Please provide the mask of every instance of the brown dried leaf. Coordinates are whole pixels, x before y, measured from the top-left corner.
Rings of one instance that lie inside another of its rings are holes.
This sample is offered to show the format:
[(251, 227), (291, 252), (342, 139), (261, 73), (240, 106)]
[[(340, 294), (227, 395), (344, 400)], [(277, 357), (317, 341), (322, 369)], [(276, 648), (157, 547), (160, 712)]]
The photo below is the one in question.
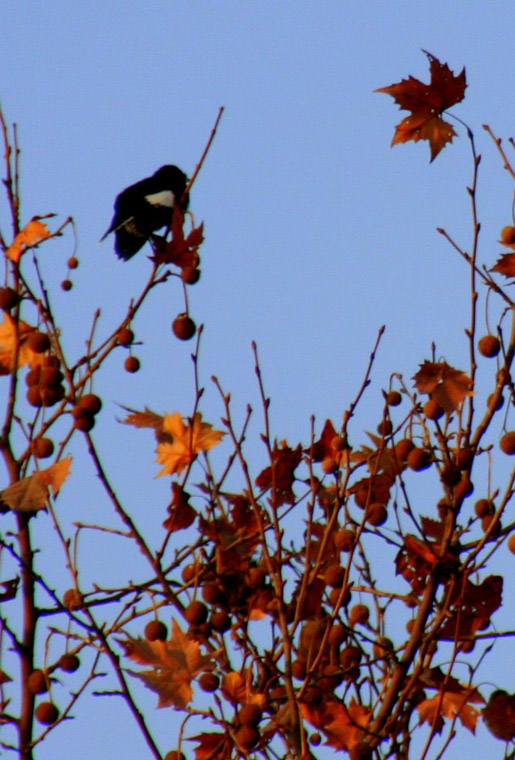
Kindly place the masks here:
[(421, 593), (424, 589), (429, 575), (433, 573), (435, 566), (439, 565), (441, 571), (451, 572), (457, 566), (457, 557), (449, 551), (442, 555), (438, 542), (423, 541), (410, 534), (405, 534), (404, 539), (404, 544), (395, 559), (396, 573), (402, 575), (410, 584), (416, 593)]
[(197, 228), (193, 228), (185, 238), (183, 227), (184, 223), (184, 215), (178, 206), (174, 210), (172, 225), (172, 239), (164, 245), (156, 248), (154, 259), (158, 264), (174, 264), (182, 269), (189, 267), (197, 267), (200, 260), (198, 250), (204, 240), (203, 229), (203, 222)]
[(211, 521), (201, 517), (199, 521), (200, 534), (207, 537), (216, 545), (216, 565), (218, 574), (232, 574), (246, 571), (250, 564), (250, 560), (259, 541), (259, 534), (254, 520), (243, 526), (236, 525), (230, 520), (225, 517), (216, 518)]
[(1, 501), (15, 512), (35, 512), (46, 507), (48, 501), (50, 488), (55, 498), (70, 473), (71, 457), (67, 457), (44, 470), (37, 471), (32, 475), (14, 483), (3, 490), (0, 494)]
[(256, 479), (256, 485), (263, 490), (267, 490), (273, 488), (273, 492), (271, 496), (276, 506), (280, 506), (286, 503), (293, 504), (296, 498), (292, 488), (295, 478), (295, 470), (302, 458), (302, 448), (299, 444), (295, 449), (291, 449), (283, 440), (279, 449), (276, 444), (272, 453), (272, 465), (266, 468), (260, 473)]
[(453, 593), (449, 601), (451, 615), (439, 631), (438, 638), (448, 640), (453, 640), (470, 637), (489, 623), (492, 614), (501, 606), (502, 600), (503, 580), (502, 576), (489, 576), (480, 584), (476, 584), (465, 578), (462, 584), (456, 584), (453, 588)]
[(306, 449), (306, 453), (310, 454), (312, 451), (312, 460), (315, 462), (320, 462), (327, 458), (334, 458), (336, 453), (331, 444), (334, 439), (337, 435), (336, 431), (330, 419), (327, 419), (324, 426), (320, 439), (314, 443), (312, 448)]
[(481, 713), (477, 708), (471, 706), (468, 702), (483, 702), (482, 698), (471, 697), (468, 693), (467, 687), (463, 687), (463, 691), (447, 691), (442, 695), (437, 693), (434, 697), (424, 700), (418, 704), (416, 708), (419, 713), (421, 723), (427, 722), (431, 725), (435, 724), (436, 731), (440, 733), (443, 727), (443, 717), (453, 719), (457, 717), (466, 728), (474, 734), (477, 723)]
[(163, 527), (169, 532), (175, 532), (189, 527), (195, 520), (197, 513), (193, 507), (189, 503), (190, 494), (185, 491), (178, 483), (172, 482), (172, 501), (168, 507), (169, 517), (163, 523)]
[(340, 701), (330, 697), (320, 705), (312, 706), (301, 703), (301, 711), (304, 718), (316, 728), (324, 733), (327, 739), (327, 744), (338, 749), (349, 751), (361, 742), (366, 735), (365, 729), (371, 717), (371, 713), (369, 709), (357, 703), (352, 699), (348, 707)]
[(426, 538), (432, 538), (440, 542), (444, 535), (445, 529), (445, 525), (440, 521), (435, 520), (424, 516), (420, 516), (420, 521), (423, 533)]
[(16, 597), (17, 590), (19, 585), (20, 578), (18, 576), (7, 581), (0, 583), (0, 586), (3, 587), (4, 591), (0, 593), (0, 602), (5, 602), (10, 600)]
[(200, 672), (211, 669), (214, 663), (211, 656), (201, 655), (199, 643), (187, 637), (174, 619), (172, 625), (172, 634), (170, 640), (164, 641), (157, 640), (151, 642), (146, 640), (129, 638), (120, 642), (124, 649), (127, 656), (139, 664), (153, 665), (153, 669), (142, 672), (132, 672), (133, 675), (141, 679), (147, 687), (156, 692), (159, 696), (158, 707), (172, 706), (183, 709), (191, 700), (193, 692), (191, 682)]
[(367, 496), (367, 500), (369, 504), (375, 502), (386, 505), (390, 498), (390, 492), (394, 482), (394, 477), (384, 471), (375, 475), (365, 478), (359, 480), (349, 489), (349, 493), (365, 492)]
[(467, 396), (473, 396), (473, 385), (471, 380), (463, 371), (455, 369), (445, 362), (436, 363), (425, 361), (414, 377), (415, 386), (420, 392), (428, 394), (437, 401), (448, 415), (457, 409)]
[(190, 741), (198, 741), (199, 745), (194, 749), (195, 755), (195, 760), (231, 760), (232, 756), (233, 743), (230, 737), (227, 733), (212, 732), (210, 733), (203, 733), (189, 738)]
[(162, 428), (164, 417), (154, 412), (146, 407), (143, 412), (131, 409), (127, 407), (123, 407), (129, 414), (122, 423), (132, 425), (138, 428), (151, 428), (158, 431)]
[(376, 473), (383, 472), (387, 474), (393, 483), (394, 479), (408, 466), (404, 463), (399, 461), (392, 447), (386, 447), (384, 444), (384, 438), (369, 432), (366, 432), (374, 445), (374, 449), (363, 444), (360, 450), (353, 452), (350, 457), (352, 462), (366, 462), (368, 468), (371, 473)]

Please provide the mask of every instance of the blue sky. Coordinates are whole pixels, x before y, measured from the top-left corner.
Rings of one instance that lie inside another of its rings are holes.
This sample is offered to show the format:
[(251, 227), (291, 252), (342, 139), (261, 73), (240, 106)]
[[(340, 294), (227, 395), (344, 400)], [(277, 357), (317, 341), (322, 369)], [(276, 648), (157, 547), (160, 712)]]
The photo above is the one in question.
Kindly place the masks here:
[[(394, 371), (410, 378), (436, 342), (436, 355), (465, 370), (468, 352), (462, 332), (467, 324), (468, 271), (434, 228), (445, 227), (467, 248), (472, 232), (466, 188), (472, 177), (470, 149), (463, 132), (430, 166), (426, 143), (389, 148), (394, 127), (402, 116), (390, 97), (372, 92), (411, 74), (427, 81), (428, 64), (420, 49), (428, 50), (457, 72), (466, 65), (468, 84), (465, 100), (454, 111), (474, 129), (482, 159), (479, 195), (484, 261), (494, 263), (500, 229), (511, 221), (512, 185), (481, 125), (488, 122), (497, 133), (508, 138), (513, 128), (512, 100), (515, 76), (509, 53), (513, 46), (513, 5), (509, 2), (373, 2), (212, 0), (208, 2), (108, 0), (73, 3), (3, 0), (0, 10), (0, 97), (7, 119), (19, 123), (24, 217), (51, 212), (76, 218), (80, 263), (72, 293), (56, 292), (55, 311), (62, 315), (64, 340), (72, 353), (82, 349), (95, 307), (102, 307), (101, 329), (108, 330), (147, 276), (150, 264), (143, 252), (126, 265), (114, 256), (111, 239), (97, 243), (111, 220), (113, 198), (123, 188), (170, 162), (192, 173), (222, 104), (226, 109), (214, 144), (192, 192), (191, 210), (205, 225), (201, 282), (190, 291), (192, 317), (205, 325), (199, 368), (207, 390), (202, 408), (213, 422), (222, 410), (209, 378), (214, 373), (233, 397), (236, 417), (242, 419), (247, 401), (258, 404), (250, 342), (258, 343), (275, 436), (294, 442), (309, 439), (309, 415), (337, 420), (358, 388), (380, 325), (388, 325), (373, 373), (374, 387), (355, 422), (355, 432), (375, 429), (383, 407), (379, 391)], [(143, 367), (137, 376), (126, 375), (113, 359), (97, 385), (108, 410), (98, 432), (105, 442), (105, 460), (118, 480), (121, 496), (164, 500), (165, 485), (146, 482), (156, 473), (150, 439), (138, 431), (117, 427), (118, 403), (187, 414), (192, 405), (191, 346), (172, 339), (170, 324), (182, 307), (180, 289), (169, 284), (139, 316), (135, 328), (146, 342), (138, 351)], [(62, 742), (81, 736), (80, 758), (90, 756), (88, 728), (78, 722), (42, 746), (37, 758), (65, 757)], [(72, 241), (61, 240), (43, 263), (50, 285), (61, 282)], [(120, 751), (129, 760), (145, 756), (129, 728), (119, 737)], [(100, 520), (101, 504), (82, 497), (71, 511), (75, 520), (88, 508)], [(481, 726), (480, 739), (468, 753), (474, 759), (492, 744)], [(111, 707), (103, 700), (101, 724), (109, 725)]]

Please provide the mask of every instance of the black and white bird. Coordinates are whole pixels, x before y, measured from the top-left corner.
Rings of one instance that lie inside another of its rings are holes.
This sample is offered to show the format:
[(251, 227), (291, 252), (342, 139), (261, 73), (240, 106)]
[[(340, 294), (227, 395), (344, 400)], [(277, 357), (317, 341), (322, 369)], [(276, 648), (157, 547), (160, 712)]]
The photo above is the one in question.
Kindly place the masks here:
[(171, 225), (174, 207), (179, 206), (184, 212), (187, 208), (189, 199), (183, 197), (188, 181), (187, 176), (175, 165), (164, 165), (150, 177), (144, 179), (128, 187), (117, 196), (114, 205), (114, 214), (111, 224), (101, 240), (111, 233), (115, 232), (115, 251), (120, 258), (126, 261), (136, 254), (143, 246), (154, 232), (163, 227)]

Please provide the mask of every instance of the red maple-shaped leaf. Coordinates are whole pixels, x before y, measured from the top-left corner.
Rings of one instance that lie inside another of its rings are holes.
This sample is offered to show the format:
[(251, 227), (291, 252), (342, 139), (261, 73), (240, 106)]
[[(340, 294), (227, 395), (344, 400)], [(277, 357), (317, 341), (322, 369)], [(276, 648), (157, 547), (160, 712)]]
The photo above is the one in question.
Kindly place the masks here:
[(412, 76), (388, 87), (380, 88), (375, 92), (383, 92), (392, 96), (401, 109), (411, 111), (410, 115), (402, 120), (397, 126), (392, 145), (424, 139), (429, 141), (431, 150), (431, 162), (441, 150), (456, 134), (452, 126), (441, 118), (441, 114), (449, 108), (463, 100), (466, 86), (465, 68), (456, 77), (446, 64), (442, 64), (436, 57), (426, 52), (430, 63), (430, 83), (426, 84)]

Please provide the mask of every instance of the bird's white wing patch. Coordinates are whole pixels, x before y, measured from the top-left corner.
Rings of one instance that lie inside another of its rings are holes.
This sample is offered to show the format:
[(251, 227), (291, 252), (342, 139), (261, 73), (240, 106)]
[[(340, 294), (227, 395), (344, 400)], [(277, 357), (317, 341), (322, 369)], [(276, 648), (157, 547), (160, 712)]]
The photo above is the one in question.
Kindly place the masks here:
[(159, 192), (150, 194), (145, 196), (145, 200), (152, 205), (157, 206), (172, 208), (174, 205), (175, 197), (172, 191), (168, 190), (164, 190)]

